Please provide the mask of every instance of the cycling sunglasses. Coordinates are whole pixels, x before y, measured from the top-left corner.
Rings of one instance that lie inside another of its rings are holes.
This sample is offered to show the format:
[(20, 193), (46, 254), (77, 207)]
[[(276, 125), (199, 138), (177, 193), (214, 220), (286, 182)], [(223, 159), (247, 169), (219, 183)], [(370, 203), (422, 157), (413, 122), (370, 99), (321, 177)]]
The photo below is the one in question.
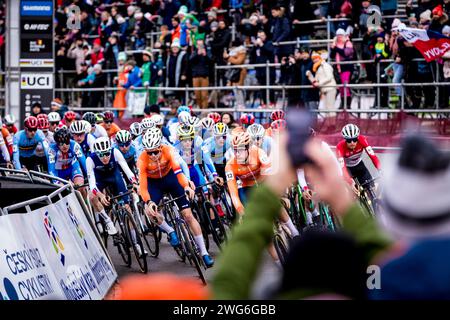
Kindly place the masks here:
[(104, 152), (100, 152), (96, 153), (99, 158), (109, 157), (111, 155), (111, 151), (106, 151)]
[(27, 128), (25, 129), (29, 132), (36, 132), (37, 130), (37, 128), (33, 128), (29, 129), (31, 128)]
[(162, 151), (158, 149), (159, 150), (147, 151), (146, 151), (149, 156), (153, 156), (157, 155)]
[(86, 134), (84, 133), (74, 133), (73, 136), (80, 137)]
[(114, 122), (112, 121), (104, 121), (105, 124), (111, 124)]
[(70, 141), (63, 141), (65, 142), (60, 142), (56, 144), (59, 146), (70, 145)]
[(225, 135), (223, 136), (215, 136), (216, 139), (220, 139), (225, 140), (227, 139), (227, 136)]
[(358, 138), (354, 138), (350, 139), (345, 139), (347, 143), (357, 142), (358, 140)]
[(121, 147), (127, 147), (131, 145), (131, 141), (124, 143), (118, 143), (118, 146)]
[(53, 126), (57, 125), (60, 123), (58, 122), (50, 122), (50, 125)]

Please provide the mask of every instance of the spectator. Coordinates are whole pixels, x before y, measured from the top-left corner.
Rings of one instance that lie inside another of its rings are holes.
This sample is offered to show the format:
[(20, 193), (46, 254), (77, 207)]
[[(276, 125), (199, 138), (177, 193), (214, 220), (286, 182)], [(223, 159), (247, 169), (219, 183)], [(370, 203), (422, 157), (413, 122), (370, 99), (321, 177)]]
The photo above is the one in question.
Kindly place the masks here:
[[(218, 23), (213, 22), (211, 25), (211, 39), (208, 43), (211, 48), (211, 52), (212, 58), (214, 63), (220, 66), (226, 65), (226, 60), (224, 57), (224, 52), (229, 46), (231, 42), (231, 33), (228, 29), (225, 21), (221, 21)], [(218, 79), (216, 79), (219, 85), (226, 85), (225, 72), (222, 70), (218, 70)], [(219, 82), (222, 81), (222, 83)]]
[[(157, 86), (157, 78), (158, 68), (157, 64), (153, 62), (153, 56), (151, 52), (149, 47), (148, 50), (143, 50), (143, 59), (144, 63), (141, 68), (142, 80), (143, 86), (148, 88)], [(148, 93), (149, 97), (148, 96), (149, 103), (153, 105), (157, 103), (158, 95), (158, 91), (156, 90), (148, 89)]]
[(83, 71), (82, 64), (86, 62), (85, 61), (86, 55), (84, 50), (83, 49), (84, 42), (82, 38), (77, 38), (75, 42), (72, 43), (67, 53), (67, 57), (75, 60), (75, 63), (76, 71), (78, 75), (82, 73)]
[(232, 113), (227, 112), (223, 112), (222, 115), (221, 121), (228, 126), (230, 130), (237, 128), (239, 125), (235, 120)]
[(39, 102), (35, 102), (31, 107), (31, 111), (30, 115), (36, 117), (37, 115), (45, 113), (43, 110), (42, 106)]
[(102, 46), (101, 47), (101, 42), (100, 38), (98, 38), (94, 40), (94, 42), (92, 51), (90, 54), (90, 62), (91, 66), (95, 66), (97, 64), (102, 64), (104, 61), (104, 50)]
[[(336, 95), (336, 88), (332, 86), (336, 86), (336, 82), (335, 80), (332, 66), (325, 61), (317, 52), (313, 52), (311, 56), (313, 63), (312, 73), (309, 69), (306, 74), (313, 86), (320, 89), (320, 95), (321, 93), (320, 101), (322, 108), (327, 109), (333, 109), (334, 107)], [(327, 116), (331, 116), (331, 113), (327, 113)]]
[[(353, 45), (346, 33), (343, 29), (338, 29), (331, 45), (331, 51), (330, 56), (335, 59), (337, 63), (336, 68), (339, 74), (341, 84), (349, 85), (354, 69), (353, 64), (341, 64), (341, 62), (345, 62), (355, 60), (355, 56), (354, 52)], [(351, 93), (350, 88), (346, 87), (346, 88), (340, 87), (340, 92), (342, 105), (344, 102), (344, 94), (347, 98), (347, 103), (346, 108), (349, 108), (351, 104)]]
[[(392, 57), (394, 58), (393, 69), (393, 76), (392, 83), (400, 83), (403, 77), (404, 71), (404, 64), (402, 58), (402, 51), (404, 51), (405, 43), (404, 45), (405, 40), (402, 37), (397, 30), (393, 30), (390, 38), (389, 45), (390, 52), (392, 52)], [(398, 27), (400, 23), (401, 23), (399, 19), (395, 19), (392, 24), (392, 30)], [(402, 95), (402, 87), (395, 87), (395, 91), (398, 96)]]
[[(119, 64), (118, 71), (118, 77), (114, 78), (114, 82), (117, 86), (117, 91), (113, 103), (113, 108), (117, 109), (122, 110), (126, 109), (127, 105), (126, 100), (127, 89), (123, 87), (128, 81), (128, 76), (130, 69), (126, 67), (127, 56), (125, 52), (120, 52), (118, 55), (118, 60)], [(124, 112), (120, 111), (118, 114), (119, 118), (122, 118)]]
[[(250, 63), (255, 64), (259, 64), (274, 63), (274, 58), (275, 48), (272, 43), (272, 41), (268, 40), (265, 32), (261, 30), (257, 34), (257, 39), (253, 42), (254, 46), (250, 54)], [(256, 76), (259, 85), (263, 86), (268, 85), (273, 85), (275, 82), (275, 69), (271, 67), (269, 69), (269, 83), (267, 83), (266, 67), (255, 67), (256, 72)], [(258, 91), (260, 100), (262, 105), (269, 104), (274, 101), (274, 92), (272, 89), (270, 92), (270, 101), (266, 101), (266, 89), (261, 89), (263, 90)]]
[[(443, 58), (444, 64), (443, 62), (442, 70), (443, 71), (439, 73), (442, 75), (440, 80), (446, 83), (450, 83), (450, 51), (447, 51)], [(449, 105), (450, 91), (450, 84), (449, 84), (445, 86), (440, 86), (440, 92), (439, 97), (441, 97), (440, 106), (440, 108), (445, 109), (447, 109)], [(450, 37), (450, 26), (445, 26), (442, 30), (442, 34), (448, 37)]]
[(314, 32), (314, 25), (310, 23), (304, 24), (300, 24), (301, 22), (310, 21), (315, 19), (314, 11), (311, 4), (309, 0), (296, 0), (295, 2), (293, 16), (292, 14), (293, 26), (293, 33), (296, 38), (300, 38), (300, 40), (310, 40), (311, 36)]
[[(209, 77), (211, 66), (211, 59), (207, 54), (205, 46), (203, 41), (201, 41), (197, 49), (191, 56), (189, 62), (191, 69), (193, 87), (209, 87)], [(195, 92), (196, 102), (197, 106), (203, 109), (208, 108), (208, 90), (196, 90)]]
[(124, 89), (130, 89), (132, 90), (136, 88), (142, 87), (142, 80), (140, 76), (141, 72), (139, 68), (134, 60), (130, 60), (126, 63), (126, 67), (125, 67), (128, 72), (128, 76), (127, 81), (123, 86)]
[(52, 112), (56, 112), (60, 114), (61, 119), (63, 119), (65, 112), (69, 111), (67, 105), (63, 104), (62, 100), (58, 98), (54, 98), (51, 103), (50, 110)]
[[(228, 61), (230, 65), (239, 65), (244, 63), (246, 59), (247, 55), (247, 50), (243, 45), (241, 41), (237, 40), (233, 42), (232, 47), (229, 52), (225, 51), (223, 53), (223, 58)], [(246, 77), (247, 73), (247, 68), (236, 68), (228, 70), (238, 70), (237, 72), (231, 73), (227, 80), (227, 85), (232, 86), (242, 86)], [(234, 91), (236, 103), (239, 106), (245, 106), (244, 93), (240, 89), (236, 90), (236, 88)]]
[(290, 41), (291, 25), (288, 18), (283, 15), (282, 8), (277, 5), (272, 7), (271, 11), (273, 19), (272, 22), (272, 42), (276, 44), (274, 55), (275, 53), (275, 62), (278, 63), (282, 57), (287, 56), (294, 51), (292, 45), (277, 45), (277, 43), (286, 41)]
[[(171, 52), (166, 61), (166, 68), (165, 83), (166, 87), (176, 87), (181, 88), (185, 87), (187, 83), (188, 63), (188, 59), (185, 51), (180, 51), (180, 42), (177, 40), (173, 40), (171, 47)], [(167, 96), (173, 96), (177, 97), (181, 100), (184, 100), (184, 93), (181, 91), (173, 91), (169, 90), (165, 92)]]
[(118, 67), (118, 58), (119, 52), (121, 52), (122, 51), (118, 41), (118, 36), (114, 34), (108, 38), (108, 40), (105, 46), (104, 55), (105, 61), (104, 65), (105, 69), (117, 69)]
[[(102, 66), (99, 64), (97, 64), (93, 67), (94, 79), (89, 81), (90, 87), (91, 88), (105, 88), (107, 84), (106, 76), (103, 72), (102, 70)], [(89, 106), (92, 108), (102, 107), (106, 106), (105, 105), (105, 102), (103, 98), (104, 96), (104, 92), (100, 91), (91, 91), (90, 94)]]

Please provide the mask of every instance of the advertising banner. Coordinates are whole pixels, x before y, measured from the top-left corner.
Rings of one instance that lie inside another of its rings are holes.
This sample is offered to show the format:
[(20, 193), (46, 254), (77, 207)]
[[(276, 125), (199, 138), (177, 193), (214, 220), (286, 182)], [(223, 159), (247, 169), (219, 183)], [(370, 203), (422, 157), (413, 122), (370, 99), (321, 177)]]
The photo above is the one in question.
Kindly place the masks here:
[(117, 274), (94, 234), (89, 223), (84, 214), (75, 194), (71, 194), (51, 205), (45, 206), (25, 214), (14, 214), (0, 217), (0, 298), (15, 300), (57, 299), (70, 300), (95, 300), (102, 299), (117, 278)]

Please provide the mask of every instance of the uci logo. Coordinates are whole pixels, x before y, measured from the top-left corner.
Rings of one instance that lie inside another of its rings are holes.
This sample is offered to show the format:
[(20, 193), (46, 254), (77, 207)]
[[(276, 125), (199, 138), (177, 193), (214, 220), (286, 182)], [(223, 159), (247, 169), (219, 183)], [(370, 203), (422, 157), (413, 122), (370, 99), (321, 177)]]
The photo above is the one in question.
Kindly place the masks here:
[(78, 220), (74, 214), (73, 213), (72, 209), (69, 204), (70, 203), (66, 203), (67, 211), (71, 220), (71, 221), (77, 230), (77, 232), (80, 237), (83, 240), (85, 248), (88, 249), (88, 245), (86, 239), (84, 238), (85, 236), (85, 234)]
[(63, 253), (64, 249), (64, 246), (57, 231), (55, 226), (52, 223), (52, 221), (48, 211), (46, 211), (45, 214), (44, 221), (44, 225), (46, 229), (49, 238), (52, 242), (53, 247), (55, 251), (55, 252), (60, 254), (60, 260), (63, 266), (64, 264), (65, 266), (65, 257)]
[(3, 281), (3, 286), (6, 293), (6, 295), (5, 296), (1, 290), (0, 292), (0, 300), (19, 300), (19, 297), (15, 288), (11, 281), (7, 278), (4, 278)]

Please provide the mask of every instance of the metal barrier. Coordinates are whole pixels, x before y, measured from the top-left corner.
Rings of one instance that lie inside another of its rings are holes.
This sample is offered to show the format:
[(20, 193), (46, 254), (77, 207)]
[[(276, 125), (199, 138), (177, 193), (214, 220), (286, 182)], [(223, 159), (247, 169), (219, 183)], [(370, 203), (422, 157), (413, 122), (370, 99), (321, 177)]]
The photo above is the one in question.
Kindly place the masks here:
[[(255, 91), (266, 90), (275, 90), (282, 91), (282, 97), (283, 107), (285, 107), (286, 90), (295, 89), (308, 89), (319, 90), (311, 85), (262, 85), (260, 86), (225, 86), (203, 87), (186, 87), (182, 88), (174, 87), (167, 87), (135, 88), (135, 90), (144, 90), (142, 89), (161, 91), (169, 91), (185, 92), (185, 99), (189, 102), (189, 93), (202, 90), (212, 91), (241, 90)], [(341, 84), (322, 86), (322, 88), (333, 88), (368, 89), (372, 90), (375, 89), (379, 92), (381, 88), (385, 88), (400, 87), (404, 89), (412, 87), (441, 87), (448, 86), (448, 83), (435, 82), (425, 83), (403, 83), (354, 84)], [(351, 112), (360, 113), (394, 113), (403, 111), (414, 112), (450, 113), (450, 109), (409, 109), (405, 108), (405, 90), (402, 90), (402, 95), (400, 98), (400, 109), (383, 109), (378, 98), (376, 108), (368, 110), (351, 109)], [(60, 93), (69, 92), (73, 94), (75, 92), (104, 92), (105, 103), (107, 100), (107, 94), (112, 93), (118, 90), (117, 88), (92, 88), (86, 89), (77, 88), (73, 89), (55, 89), (55, 91)], [(344, 94), (344, 108), (334, 110), (330, 109), (313, 111), (320, 113), (348, 111), (346, 100), (348, 98)], [(74, 107), (73, 110), (82, 110), (86, 111), (97, 110), (116, 110), (110, 107), (98, 108), (80, 108)], [(271, 112), (255, 108), (245, 109), (235, 105), (233, 110), (236, 111), (248, 110), (254, 112)], [(208, 109), (208, 111), (219, 110), (221, 109)], [(204, 111), (204, 109), (197, 109), (200, 111)], [(437, 97), (435, 102), (439, 102)], [(225, 110), (230, 110), (230, 108)]]

